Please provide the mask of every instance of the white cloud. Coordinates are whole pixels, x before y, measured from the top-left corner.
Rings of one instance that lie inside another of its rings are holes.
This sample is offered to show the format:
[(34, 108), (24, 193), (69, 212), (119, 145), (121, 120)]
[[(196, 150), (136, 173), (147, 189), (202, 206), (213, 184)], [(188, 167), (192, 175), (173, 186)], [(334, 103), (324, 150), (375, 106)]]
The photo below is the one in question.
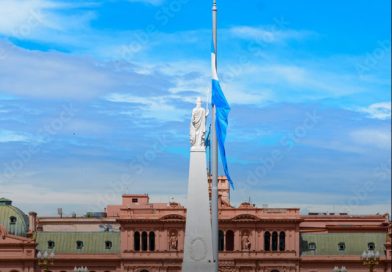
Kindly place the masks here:
[(127, 0), (130, 2), (134, 2), (138, 3), (136, 2), (142, 3), (154, 5), (160, 5), (165, 1), (163, 0)]
[(7, 56), (3, 61), (0, 61), (0, 90), (11, 95), (38, 98), (63, 99), (88, 99), (109, 93), (113, 91), (131, 90), (137, 92), (143, 95), (153, 92), (161, 92), (166, 91), (164, 86), (169, 84), (168, 78), (161, 75), (141, 75), (134, 71), (132, 67), (125, 71), (116, 71), (111, 67), (102, 66), (98, 65), (87, 58), (81, 58), (60, 53), (32, 51), (21, 49), (4, 42), (0, 42), (0, 48), (4, 48)]
[(369, 117), (375, 119), (379, 119), (384, 120), (391, 119), (391, 102), (381, 102), (379, 103), (375, 103), (365, 108), (361, 108), (359, 111), (363, 112), (368, 114)]
[(230, 29), (229, 28), (229, 32), (237, 38), (253, 40), (261, 42), (270, 43), (276, 43), (283, 42), (289, 40), (301, 40), (310, 36), (311, 35), (315, 35), (311, 32), (307, 31), (283, 30), (280, 30), (277, 28), (258, 27), (242, 26), (237, 26)]
[[(231, 203), (237, 206), (241, 203), (243, 199), (248, 199), (250, 194), (252, 197), (252, 202), (256, 203), (256, 205), (260, 207), (265, 204), (272, 208), (300, 208), (302, 213), (315, 212), (325, 212), (334, 213), (347, 212), (350, 214), (362, 214), (391, 213), (391, 208), (390, 203), (382, 203), (384, 202), (369, 204), (359, 201), (352, 201), (356, 200), (355, 195), (350, 195), (348, 191), (347, 194), (327, 194), (320, 192), (303, 192), (281, 191), (268, 191), (264, 190), (260, 191), (254, 188), (253, 187), (251, 195), (248, 189), (232, 193), (232, 197), (236, 200)], [(238, 199), (242, 199), (239, 202)]]
[(363, 129), (357, 130), (351, 133), (351, 138), (356, 142), (362, 145), (380, 148), (384, 149), (386, 148), (390, 148), (391, 144), (391, 133), (390, 126), (389, 128), (381, 129), (380, 128), (376, 129)]
[(80, 7), (92, 6), (94, 4), (87, 2), (71, 3), (49, 0), (36, 0), (32, 1), (18, 0), (4, 0), (1, 2), (0, 17), (0, 33), (9, 36), (20, 38), (26, 38), (35, 39), (39, 36), (43, 37), (42, 32), (47, 30), (58, 31), (63, 31), (66, 29), (79, 29), (87, 26), (90, 21), (94, 16), (91, 12), (85, 12), (76, 16), (70, 15), (62, 15), (59, 11), (74, 9)]
[(151, 118), (162, 121), (183, 121), (185, 117), (189, 112), (182, 109), (178, 108), (174, 102), (170, 102), (170, 96), (161, 96), (147, 97), (137, 96), (126, 94), (113, 93), (104, 97), (108, 101), (118, 103), (128, 103), (138, 105), (138, 104), (142, 105), (136, 110), (135, 109), (127, 111), (120, 112), (121, 114), (128, 115), (132, 117), (138, 116), (137, 112), (140, 111), (143, 118)]
[(20, 142), (28, 142), (30, 138), (25, 135), (12, 131), (4, 130), (0, 130), (0, 143)]

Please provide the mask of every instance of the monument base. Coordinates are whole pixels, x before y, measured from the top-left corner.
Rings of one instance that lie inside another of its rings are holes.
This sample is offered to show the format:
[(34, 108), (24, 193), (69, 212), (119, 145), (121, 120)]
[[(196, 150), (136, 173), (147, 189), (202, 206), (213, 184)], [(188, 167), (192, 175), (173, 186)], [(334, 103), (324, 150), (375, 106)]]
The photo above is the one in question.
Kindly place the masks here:
[(188, 186), (187, 211), (183, 263), (182, 268), (182, 272), (213, 272), (214, 270), (212, 248), (212, 237), (210, 211), (210, 207), (208, 189), (208, 181), (206, 165), (206, 155), (205, 148), (200, 149), (191, 149), (190, 156), (189, 181)]

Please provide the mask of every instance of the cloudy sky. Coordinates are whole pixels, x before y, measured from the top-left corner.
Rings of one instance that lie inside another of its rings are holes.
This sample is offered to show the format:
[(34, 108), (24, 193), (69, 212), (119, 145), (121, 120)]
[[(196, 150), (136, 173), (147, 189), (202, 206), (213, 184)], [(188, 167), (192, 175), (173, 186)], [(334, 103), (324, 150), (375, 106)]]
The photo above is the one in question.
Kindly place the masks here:
[[(55, 214), (58, 207), (63, 207), (65, 214), (102, 210), (106, 204), (121, 202), (121, 193), (149, 193), (153, 201), (167, 202), (172, 198), (186, 204), (189, 145), (188, 137), (190, 113), (197, 95), (207, 99), (210, 85), (211, 0), (2, 0), (0, 10), (0, 197), (10, 198), (25, 211), (35, 210), (42, 214)], [(390, 0), (325, 1), (249, 0), (244, 4), (240, 1), (219, 1), (219, 72), (223, 89), (232, 108), (227, 140), (227, 151), (230, 170), (236, 186), (231, 196), (235, 205), (247, 200), (272, 207), (299, 207), (303, 211), (366, 213), (390, 212), (391, 174), (391, 85)]]

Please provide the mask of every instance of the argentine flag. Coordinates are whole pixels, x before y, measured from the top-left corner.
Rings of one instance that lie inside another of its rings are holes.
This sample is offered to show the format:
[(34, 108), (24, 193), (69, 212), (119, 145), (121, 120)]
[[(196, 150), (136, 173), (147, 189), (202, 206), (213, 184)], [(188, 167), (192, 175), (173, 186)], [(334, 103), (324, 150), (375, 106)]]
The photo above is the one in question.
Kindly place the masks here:
[(224, 95), (220, 85), (217, 73), (216, 60), (216, 53), (215, 48), (212, 42), (211, 54), (212, 76), (212, 99), (211, 103), (216, 107), (216, 132), (221, 159), (224, 171), (227, 178), (232, 188), (234, 188), (234, 185), (229, 173), (227, 162), (225, 149), (225, 145), (226, 133), (228, 125), (228, 116), (230, 111), (230, 107)]

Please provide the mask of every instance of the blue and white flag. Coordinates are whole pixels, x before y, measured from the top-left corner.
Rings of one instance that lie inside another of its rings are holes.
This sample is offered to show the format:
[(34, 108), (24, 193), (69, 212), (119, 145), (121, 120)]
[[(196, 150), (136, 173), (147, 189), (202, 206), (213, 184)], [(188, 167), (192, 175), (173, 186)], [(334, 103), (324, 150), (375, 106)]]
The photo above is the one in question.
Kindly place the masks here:
[(212, 103), (216, 108), (216, 132), (221, 159), (224, 171), (227, 178), (232, 188), (234, 188), (234, 185), (229, 173), (225, 149), (225, 143), (226, 135), (228, 124), (228, 117), (230, 110), (230, 106), (227, 101), (221, 88), (218, 77), (217, 73), (216, 60), (216, 54), (214, 45), (212, 44), (211, 56), (212, 74)]

